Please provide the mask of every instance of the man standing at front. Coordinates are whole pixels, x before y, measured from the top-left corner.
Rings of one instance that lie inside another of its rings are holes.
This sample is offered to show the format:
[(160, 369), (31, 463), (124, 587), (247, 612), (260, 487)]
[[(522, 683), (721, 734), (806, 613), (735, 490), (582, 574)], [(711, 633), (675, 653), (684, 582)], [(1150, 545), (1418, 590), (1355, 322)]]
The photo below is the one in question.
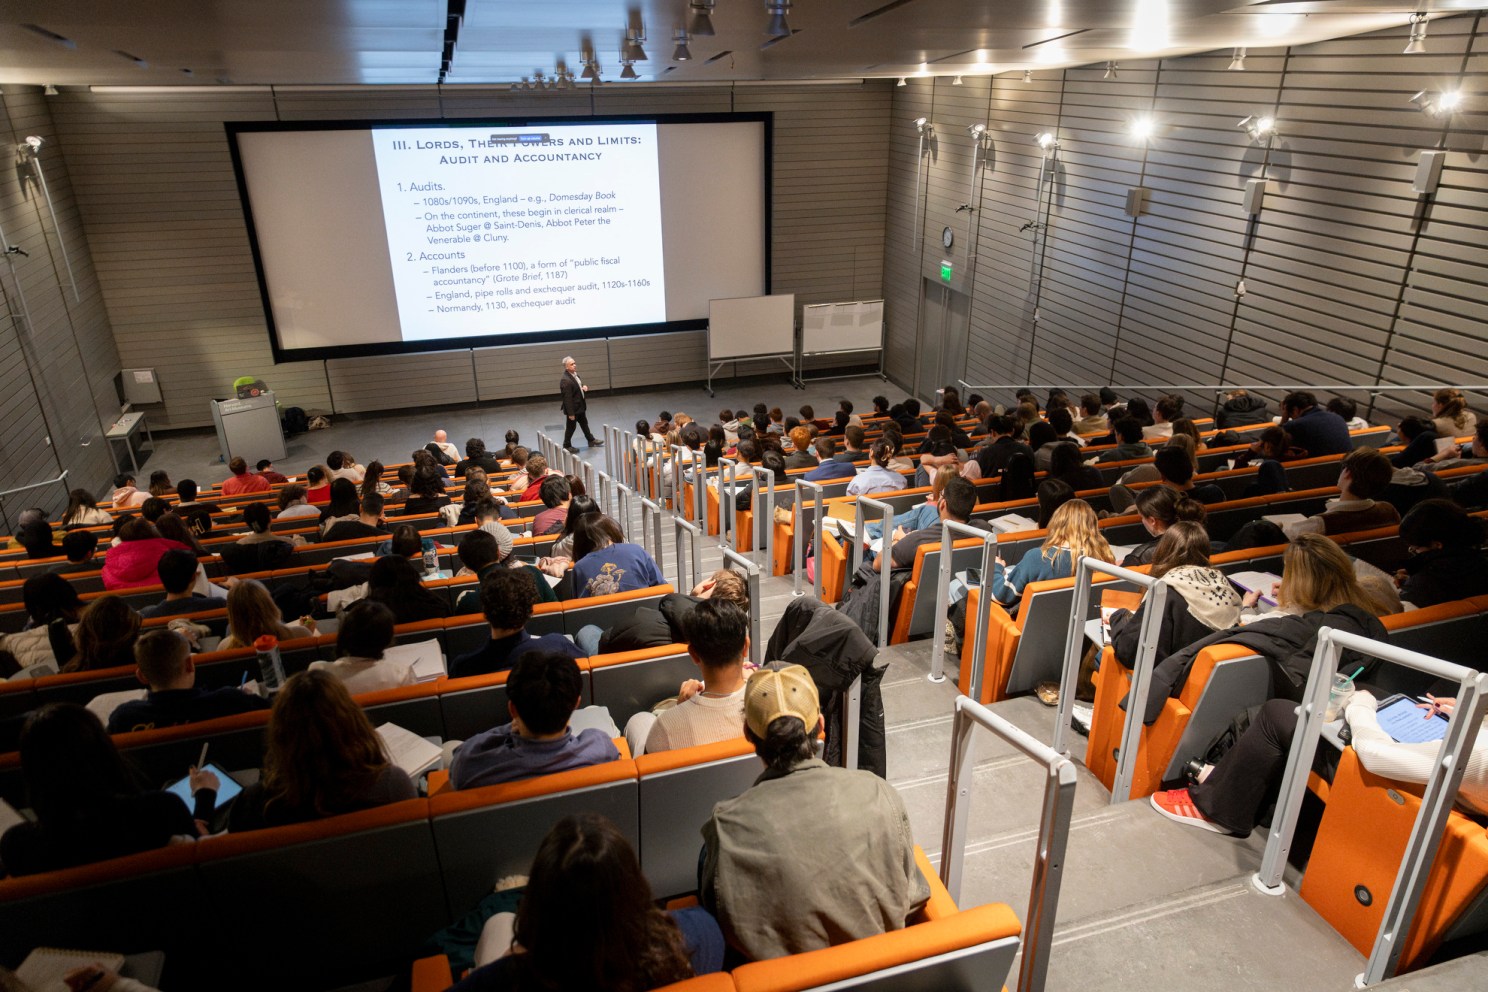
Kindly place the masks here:
[(563, 364), (564, 372), (560, 381), (561, 405), (566, 418), (566, 424), (563, 445), (566, 450), (574, 453), (578, 450), (572, 443), (575, 426), (581, 428), (589, 447), (598, 447), (603, 445), (603, 441), (595, 438), (589, 427), (586, 414), (587, 406), (586, 394), (588, 388), (579, 377), (575, 360), (571, 357), (564, 357)]
[(930, 888), (916, 866), (911, 831), (904, 805), (892, 786), (871, 772), (830, 767), (815, 756), (814, 742), (822, 726), (816, 687), (806, 668), (790, 665), (754, 672), (745, 686), (745, 735), (767, 767), (752, 787), (736, 798), (718, 803), (703, 830), (705, 849), (699, 877), (701, 904), (715, 915), (732, 949), (751, 960), (769, 959), (817, 949), (905, 927), (906, 919), (928, 901)]

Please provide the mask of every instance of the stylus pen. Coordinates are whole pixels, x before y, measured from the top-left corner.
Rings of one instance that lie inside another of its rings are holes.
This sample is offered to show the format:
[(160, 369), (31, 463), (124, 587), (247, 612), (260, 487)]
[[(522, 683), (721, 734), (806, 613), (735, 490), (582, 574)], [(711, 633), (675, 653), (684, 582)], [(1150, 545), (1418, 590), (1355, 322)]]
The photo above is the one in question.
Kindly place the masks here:
[(198, 762), (196, 768), (199, 770), (205, 767), (209, 744), (209, 742), (204, 742), (201, 749)]

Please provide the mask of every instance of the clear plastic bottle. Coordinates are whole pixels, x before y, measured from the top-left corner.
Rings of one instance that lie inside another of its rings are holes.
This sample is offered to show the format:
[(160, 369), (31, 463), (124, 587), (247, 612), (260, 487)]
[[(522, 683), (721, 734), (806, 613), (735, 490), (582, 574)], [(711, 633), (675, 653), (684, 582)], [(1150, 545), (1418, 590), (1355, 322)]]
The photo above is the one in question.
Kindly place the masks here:
[(267, 696), (277, 691), (283, 684), (286, 678), (281, 655), (278, 646), (278, 639), (273, 635), (262, 635), (253, 641), (259, 665), (261, 694)]

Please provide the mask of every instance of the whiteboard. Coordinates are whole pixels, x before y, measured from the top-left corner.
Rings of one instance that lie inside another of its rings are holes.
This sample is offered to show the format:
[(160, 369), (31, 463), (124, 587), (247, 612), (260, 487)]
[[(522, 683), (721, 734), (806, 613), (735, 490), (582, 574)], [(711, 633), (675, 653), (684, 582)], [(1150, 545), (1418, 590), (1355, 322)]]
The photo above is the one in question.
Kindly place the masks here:
[(782, 294), (769, 296), (711, 300), (709, 305), (708, 354), (710, 361), (715, 361), (794, 354), (794, 294)]
[(880, 350), (883, 342), (884, 300), (873, 300), (803, 306), (802, 319), (802, 354), (814, 354), (836, 352)]

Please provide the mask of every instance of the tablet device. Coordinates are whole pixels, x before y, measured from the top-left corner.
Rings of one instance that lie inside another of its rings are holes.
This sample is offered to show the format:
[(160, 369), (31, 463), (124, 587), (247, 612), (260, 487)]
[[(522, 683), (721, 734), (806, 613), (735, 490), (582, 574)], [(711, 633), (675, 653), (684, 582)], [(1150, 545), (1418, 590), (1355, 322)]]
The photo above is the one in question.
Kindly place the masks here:
[(1382, 729), (1399, 743), (1419, 743), (1441, 741), (1448, 730), (1448, 720), (1445, 715), (1438, 713), (1428, 717), (1427, 710), (1421, 707), (1415, 698), (1404, 695), (1396, 695), (1380, 703), (1377, 710), (1377, 719)]
[[(224, 769), (209, 761), (203, 770), (210, 771), (217, 775), (220, 783), (216, 798), (215, 808), (220, 810), (243, 790), (241, 786)], [(194, 802), (190, 789), (189, 775), (169, 784), (165, 789), (179, 796), (186, 804), (188, 809), (193, 808)]]

